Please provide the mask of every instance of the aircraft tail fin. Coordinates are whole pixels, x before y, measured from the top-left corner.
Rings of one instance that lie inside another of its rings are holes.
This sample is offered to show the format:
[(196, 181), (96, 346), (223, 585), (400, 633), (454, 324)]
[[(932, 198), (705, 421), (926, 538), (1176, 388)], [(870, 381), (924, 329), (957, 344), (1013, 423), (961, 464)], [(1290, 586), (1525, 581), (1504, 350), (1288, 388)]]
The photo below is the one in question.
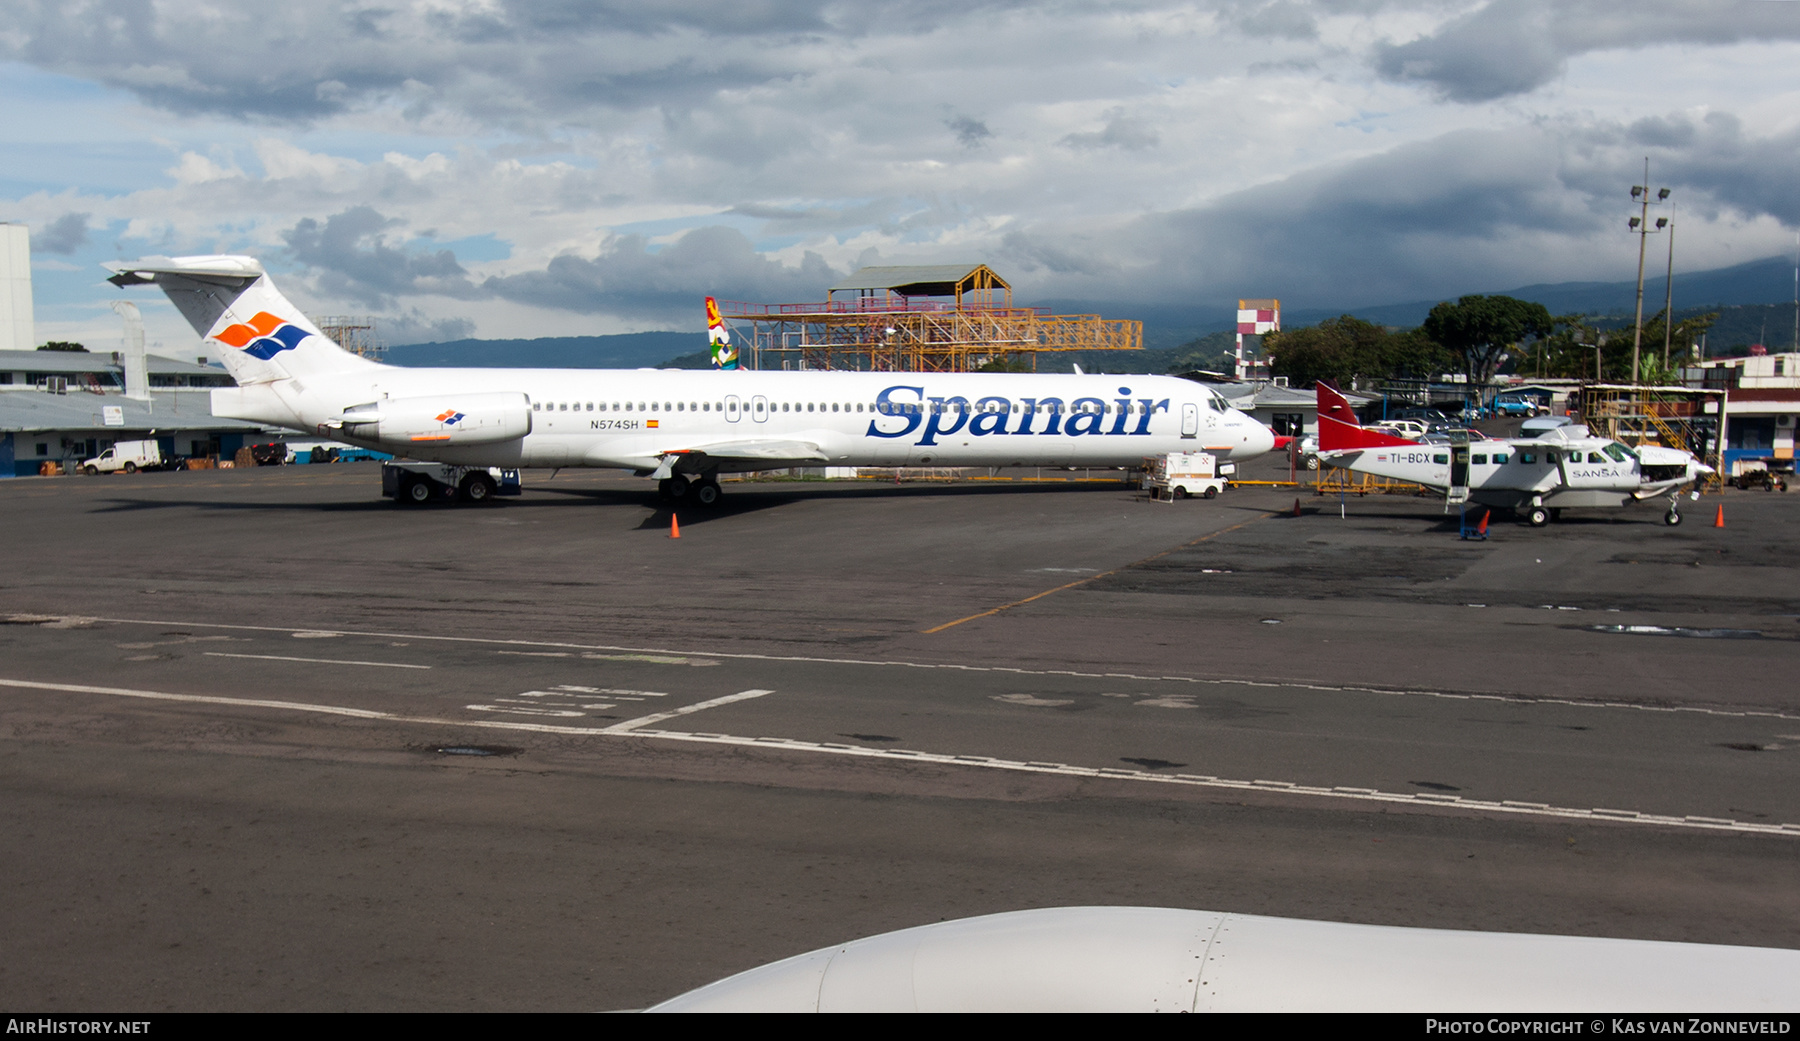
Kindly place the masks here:
[(738, 368), (738, 351), (731, 343), (729, 330), (722, 317), (715, 298), (707, 296), (705, 302), (710, 349), (714, 368), (724, 370), (734, 370)]
[(1416, 444), (1409, 440), (1377, 430), (1370, 430), (1361, 426), (1347, 400), (1335, 387), (1324, 381), (1316, 383), (1319, 439), (1319, 451), (1328, 452)]
[(275, 288), (258, 260), (246, 256), (215, 255), (172, 258), (160, 257), (106, 264), (114, 273), (108, 280), (119, 286), (151, 284), (159, 285), (199, 335), (213, 344), (230, 374), (240, 384), (265, 383), (287, 378), (337, 374), (377, 365), (335, 344)]

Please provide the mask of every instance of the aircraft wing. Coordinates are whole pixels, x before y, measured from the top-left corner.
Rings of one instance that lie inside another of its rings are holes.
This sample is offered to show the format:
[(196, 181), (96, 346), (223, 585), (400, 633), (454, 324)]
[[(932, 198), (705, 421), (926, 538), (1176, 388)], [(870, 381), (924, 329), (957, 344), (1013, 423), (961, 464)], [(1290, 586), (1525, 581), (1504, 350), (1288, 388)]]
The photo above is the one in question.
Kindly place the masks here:
[(810, 441), (778, 439), (744, 439), (727, 441), (718, 441), (667, 449), (661, 451), (662, 465), (652, 476), (663, 478), (676, 472), (699, 473), (717, 469), (736, 471), (767, 469), (796, 466), (817, 466), (829, 461), (822, 446)]

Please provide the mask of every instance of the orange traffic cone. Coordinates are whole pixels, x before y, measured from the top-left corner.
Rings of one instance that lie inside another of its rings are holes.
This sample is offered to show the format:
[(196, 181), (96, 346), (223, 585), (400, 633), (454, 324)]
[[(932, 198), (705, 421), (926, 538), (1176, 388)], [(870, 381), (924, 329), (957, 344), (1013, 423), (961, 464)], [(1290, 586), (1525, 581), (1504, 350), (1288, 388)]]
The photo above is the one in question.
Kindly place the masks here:
[(1301, 515), (1300, 501), (1297, 497), (1292, 508), (1291, 516), (1296, 517), (1300, 517)]
[(671, 516), (670, 539), (677, 539), (681, 538), (678, 522), (676, 515), (672, 513)]
[(1487, 533), (1489, 518), (1492, 511), (1485, 511), (1479, 523), (1477, 530), (1478, 535), (1485, 538)]
[(1716, 528), (1725, 528), (1723, 513), (1723, 506), (1721, 502), (1718, 508), (1713, 526)]

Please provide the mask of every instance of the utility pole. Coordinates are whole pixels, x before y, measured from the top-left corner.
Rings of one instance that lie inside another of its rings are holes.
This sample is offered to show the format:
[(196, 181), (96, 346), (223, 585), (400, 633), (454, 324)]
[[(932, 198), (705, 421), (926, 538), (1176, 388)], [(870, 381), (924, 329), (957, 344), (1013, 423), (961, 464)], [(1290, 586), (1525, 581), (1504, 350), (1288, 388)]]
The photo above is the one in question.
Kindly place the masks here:
[(1665, 325), (1665, 339), (1663, 357), (1663, 367), (1665, 372), (1669, 369), (1672, 332), (1674, 325), (1672, 306), (1672, 267), (1674, 224), (1673, 219), (1674, 206), (1671, 204), (1671, 216), (1668, 228), (1668, 262), (1666, 276)]
[[(1650, 201), (1649, 172), (1649, 159), (1645, 156), (1644, 165), (1645, 171), (1644, 184), (1632, 187), (1631, 197), (1641, 203), (1641, 216), (1629, 219), (1628, 228), (1640, 236), (1640, 253), (1638, 267), (1636, 295), (1636, 312), (1631, 383), (1636, 386), (1640, 379), (1640, 359), (1642, 332), (1643, 289), (1646, 237), (1652, 231), (1648, 225), (1647, 208)], [(1657, 202), (1666, 201), (1671, 189), (1662, 188), (1657, 197)], [(1660, 230), (1668, 225), (1668, 218), (1659, 218), (1656, 224), (1656, 230)]]

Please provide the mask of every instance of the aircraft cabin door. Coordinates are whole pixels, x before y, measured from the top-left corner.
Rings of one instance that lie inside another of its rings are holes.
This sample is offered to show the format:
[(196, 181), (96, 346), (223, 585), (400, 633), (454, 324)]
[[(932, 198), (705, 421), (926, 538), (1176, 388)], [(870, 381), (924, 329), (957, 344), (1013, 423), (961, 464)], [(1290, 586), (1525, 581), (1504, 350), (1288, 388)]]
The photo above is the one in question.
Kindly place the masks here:
[(754, 422), (765, 422), (769, 415), (769, 406), (766, 397), (759, 395), (752, 397), (751, 413)]
[(1183, 405), (1181, 429), (1180, 436), (1185, 439), (1192, 439), (1196, 437), (1198, 432), (1198, 406), (1193, 403), (1187, 403)]
[(1451, 433), (1451, 460), (1449, 485), (1446, 496), (1446, 504), (1462, 504), (1469, 500), (1469, 482), (1470, 452), (1467, 433)]
[(738, 422), (741, 416), (740, 407), (740, 399), (734, 395), (729, 395), (725, 398), (726, 420), (729, 422)]

